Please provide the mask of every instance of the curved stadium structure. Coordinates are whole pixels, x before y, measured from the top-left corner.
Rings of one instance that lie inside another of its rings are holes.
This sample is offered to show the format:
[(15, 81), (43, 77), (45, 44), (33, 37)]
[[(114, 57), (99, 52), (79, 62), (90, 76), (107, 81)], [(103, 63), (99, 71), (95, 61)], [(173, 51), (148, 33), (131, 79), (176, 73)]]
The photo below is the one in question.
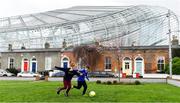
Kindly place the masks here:
[(64, 40), (67, 42), (67, 46), (74, 46), (82, 44), (90, 44), (96, 41), (100, 42), (104, 45), (108, 45), (129, 46), (133, 44), (140, 46), (145, 46), (168, 45), (168, 20), (170, 17), (170, 24), (172, 32), (172, 36), (179, 38), (178, 32), (179, 28), (179, 22), (177, 16), (172, 12), (170, 12), (170, 16), (168, 19), (168, 9), (160, 7), (140, 5), (141, 6), (79, 6), (66, 9), (61, 9), (40, 13), (24, 15), (16, 16), (12, 17), (0, 18), (0, 46), (1, 50), (7, 50), (8, 44), (12, 44), (13, 49), (20, 49), (23, 45), (27, 48), (44, 48), (44, 44), (47, 42), (50, 43), (50, 48), (61, 48)]

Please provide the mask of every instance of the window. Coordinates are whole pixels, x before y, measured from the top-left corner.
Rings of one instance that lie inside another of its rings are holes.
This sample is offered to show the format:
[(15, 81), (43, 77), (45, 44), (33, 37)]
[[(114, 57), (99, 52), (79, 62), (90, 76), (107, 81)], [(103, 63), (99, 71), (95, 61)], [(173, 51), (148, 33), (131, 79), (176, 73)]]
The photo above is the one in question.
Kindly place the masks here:
[(8, 68), (14, 68), (14, 58), (9, 58), (8, 64)]
[(129, 62), (125, 62), (125, 69), (129, 69)]
[(32, 58), (32, 61), (36, 61), (36, 58)]
[(129, 69), (130, 65), (130, 58), (129, 57), (125, 57), (124, 59), (125, 63), (125, 69)]
[(51, 64), (52, 60), (51, 57), (45, 57), (45, 70), (51, 70)]
[(109, 57), (105, 57), (105, 69), (111, 69), (111, 58)]
[(163, 69), (164, 71), (165, 65), (164, 57), (158, 57), (158, 59), (157, 63), (158, 61), (157, 66), (158, 67), (157, 70), (158, 72), (162, 72)]
[(66, 58), (63, 58), (63, 61), (68, 61), (68, 58), (64, 57)]

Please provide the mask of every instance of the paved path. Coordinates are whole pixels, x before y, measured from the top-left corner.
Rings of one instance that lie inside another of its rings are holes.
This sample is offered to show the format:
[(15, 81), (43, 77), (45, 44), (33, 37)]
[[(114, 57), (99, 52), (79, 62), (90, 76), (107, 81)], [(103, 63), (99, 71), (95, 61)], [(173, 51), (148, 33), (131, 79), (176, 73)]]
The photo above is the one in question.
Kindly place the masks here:
[[(159, 84), (159, 82), (163, 83), (166, 82), (166, 79), (162, 78), (163, 79), (159, 78), (154, 78), (156, 79), (150, 78), (138, 78), (140, 79), (132, 78), (120, 78), (120, 82), (134, 82), (135, 80), (139, 80), (141, 82), (148, 82), (149, 83), (154, 82), (158, 82)], [(27, 78), (23, 77), (0, 77), (0, 80), (17, 80), (28, 81), (26, 80), (31, 81), (35, 80), (35, 77), (28, 77), (30, 78), (26, 77)], [(102, 81), (100, 82), (111, 81), (115, 81), (113, 80), (119, 81), (119, 78), (88, 78), (91, 80), (88, 82), (96, 82), (98, 80)], [(48, 81), (63, 81), (63, 78), (62, 77), (58, 77), (54, 78), (56, 77), (52, 78), (53, 77), (49, 78), (48, 77)], [(76, 81), (77, 79), (78, 78), (73, 78), (72, 81)]]

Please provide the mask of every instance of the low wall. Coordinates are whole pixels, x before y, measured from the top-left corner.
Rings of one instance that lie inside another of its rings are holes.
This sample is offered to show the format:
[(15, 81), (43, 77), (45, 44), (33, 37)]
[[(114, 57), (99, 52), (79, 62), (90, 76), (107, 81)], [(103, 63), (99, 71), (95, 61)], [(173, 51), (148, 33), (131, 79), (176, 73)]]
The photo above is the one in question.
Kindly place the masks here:
[(166, 83), (166, 79), (162, 78), (146, 78), (132, 79), (127, 79), (129, 78), (125, 79), (127, 78), (123, 78), (119, 80), (122, 82), (135, 82), (137, 80), (143, 83)]
[(179, 80), (175, 79), (167, 79), (167, 83), (175, 86), (180, 87), (180, 80), (178, 79)]

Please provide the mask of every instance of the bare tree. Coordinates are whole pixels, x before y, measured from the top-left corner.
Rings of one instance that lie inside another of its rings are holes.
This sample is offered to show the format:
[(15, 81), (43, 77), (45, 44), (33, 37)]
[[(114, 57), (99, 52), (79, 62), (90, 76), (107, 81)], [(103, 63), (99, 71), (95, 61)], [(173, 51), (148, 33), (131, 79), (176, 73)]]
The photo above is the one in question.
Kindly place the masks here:
[(99, 52), (97, 47), (95, 46), (82, 45), (82, 46), (75, 47), (73, 51), (74, 56), (76, 60), (76, 61), (80, 61), (78, 60), (81, 59), (81, 65), (87, 65), (92, 69), (90, 70), (95, 71), (96, 66), (100, 58), (100, 52)]

